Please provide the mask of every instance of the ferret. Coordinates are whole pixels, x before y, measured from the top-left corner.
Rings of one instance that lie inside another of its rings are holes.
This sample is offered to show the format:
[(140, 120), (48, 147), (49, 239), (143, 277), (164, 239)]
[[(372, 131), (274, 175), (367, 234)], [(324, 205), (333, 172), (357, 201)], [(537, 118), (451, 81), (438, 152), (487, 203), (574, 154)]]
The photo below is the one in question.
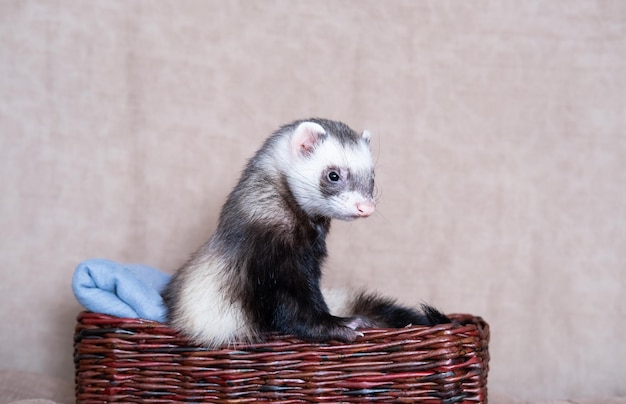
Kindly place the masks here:
[(349, 220), (368, 217), (375, 211), (374, 184), (375, 171), (370, 149), (370, 134), (367, 130), (359, 134), (342, 122), (314, 118), (284, 125), (272, 134), (248, 162), (238, 182), (223, 205), (216, 230), (210, 238), (173, 276), (163, 293), (169, 325), (193, 341), (210, 348), (237, 342), (256, 342), (264, 333), (277, 332), (312, 341), (336, 340), (348, 343), (363, 335), (358, 329), (373, 327), (400, 328), (409, 325), (431, 325), (450, 322), (447, 317), (431, 306), (422, 305), (422, 311), (395, 304), (394, 300), (364, 292), (326, 293), (327, 301), (321, 289), (322, 266), (327, 255), (326, 239), (332, 219)]

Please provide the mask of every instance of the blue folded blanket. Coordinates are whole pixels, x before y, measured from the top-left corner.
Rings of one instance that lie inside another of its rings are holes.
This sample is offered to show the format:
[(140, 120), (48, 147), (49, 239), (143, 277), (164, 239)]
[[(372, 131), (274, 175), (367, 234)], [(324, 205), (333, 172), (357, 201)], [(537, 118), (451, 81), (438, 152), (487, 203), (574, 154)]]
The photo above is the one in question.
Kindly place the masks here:
[(170, 275), (148, 266), (133, 264), (120, 264), (109, 260), (99, 259), (90, 259), (81, 263), (76, 267), (72, 281), (72, 289), (77, 300), (87, 309), (94, 312), (129, 318), (140, 318), (164, 322), (166, 318), (166, 309), (160, 294), (170, 279)]

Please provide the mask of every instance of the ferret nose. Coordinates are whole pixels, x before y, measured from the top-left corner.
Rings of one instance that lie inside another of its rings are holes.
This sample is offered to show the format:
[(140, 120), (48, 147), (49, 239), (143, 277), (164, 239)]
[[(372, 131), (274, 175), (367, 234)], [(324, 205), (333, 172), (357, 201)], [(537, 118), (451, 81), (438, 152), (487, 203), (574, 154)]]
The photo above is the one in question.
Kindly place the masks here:
[(371, 215), (375, 210), (376, 204), (372, 201), (367, 200), (365, 201), (357, 202), (356, 205), (357, 210), (360, 217), (367, 217)]

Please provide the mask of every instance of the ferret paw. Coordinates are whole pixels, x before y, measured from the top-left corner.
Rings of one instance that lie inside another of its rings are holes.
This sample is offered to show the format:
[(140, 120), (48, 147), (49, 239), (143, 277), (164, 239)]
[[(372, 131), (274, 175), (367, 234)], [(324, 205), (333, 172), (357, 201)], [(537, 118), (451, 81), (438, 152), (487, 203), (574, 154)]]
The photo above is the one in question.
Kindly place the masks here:
[[(366, 317), (360, 316), (349, 317), (344, 319), (344, 326), (354, 330), (366, 328), (370, 328), (374, 327), (374, 323)], [(364, 334), (358, 333), (362, 336)]]
[(329, 328), (328, 331), (330, 335), (330, 339), (333, 339), (346, 342), (354, 342), (357, 338), (365, 336), (362, 332), (358, 331), (358, 329), (371, 327), (371, 323), (370, 320), (362, 316), (352, 316), (354, 317), (341, 318), (337, 318), (338, 324)]
[(346, 342), (353, 342), (358, 338), (363, 336), (363, 333), (347, 327), (341, 326), (330, 331), (330, 339)]

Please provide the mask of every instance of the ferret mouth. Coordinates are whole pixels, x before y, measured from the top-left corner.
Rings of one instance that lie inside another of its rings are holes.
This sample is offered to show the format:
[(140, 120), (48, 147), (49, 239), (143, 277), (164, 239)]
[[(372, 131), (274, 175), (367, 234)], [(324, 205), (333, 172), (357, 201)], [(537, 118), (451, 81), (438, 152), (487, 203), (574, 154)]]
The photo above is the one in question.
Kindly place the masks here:
[(371, 216), (371, 213), (366, 214), (358, 213), (352, 213), (354, 214), (350, 214), (342, 215), (336, 218), (338, 219), (346, 221), (352, 221), (363, 218), (367, 218), (367, 217)]

